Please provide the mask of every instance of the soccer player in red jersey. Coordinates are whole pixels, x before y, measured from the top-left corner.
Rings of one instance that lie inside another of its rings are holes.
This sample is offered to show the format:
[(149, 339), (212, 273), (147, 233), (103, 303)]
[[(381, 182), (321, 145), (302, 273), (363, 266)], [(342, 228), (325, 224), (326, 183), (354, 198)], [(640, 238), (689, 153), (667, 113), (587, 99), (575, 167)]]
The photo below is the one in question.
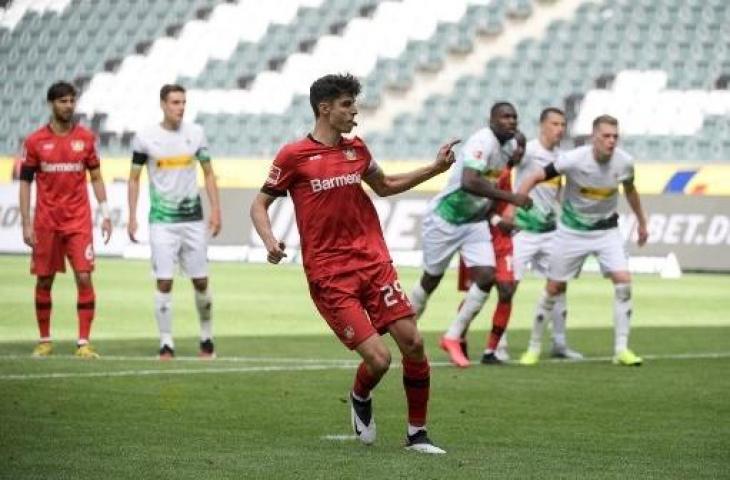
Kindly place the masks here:
[[(29, 135), (25, 140), (20, 179), (19, 202), (21, 211), (24, 242), (32, 248), (31, 273), (36, 275), (35, 300), (36, 317), (40, 333), (40, 341), (33, 351), (34, 357), (45, 357), (52, 353), (50, 330), (51, 306), (51, 291), (56, 272), (65, 272), (65, 256), (74, 270), (78, 294), (77, 311), (79, 324), (76, 356), (83, 358), (95, 358), (99, 356), (88, 342), (95, 309), (95, 294), (91, 277), (94, 266), (94, 258), (91, 211), (87, 192), (86, 173), (88, 169), (93, 190), (103, 215), (102, 230), (105, 243), (109, 241), (112, 228), (94, 135), (91, 131), (73, 121), (76, 102), (76, 89), (66, 82), (57, 82), (48, 89), (47, 99), (51, 114), (50, 122)], [(37, 187), (35, 212), (32, 225), (30, 213), (31, 184), (35, 177)]]
[(284, 246), (273, 234), (268, 209), (276, 198), (291, 194), (301, 240), (302, 258), (311, 296), (319, 311), (342, 343), (362, 357), (350, 395), (352, 426), (360, 441), (369, 445), (375, 441), (376, 427), (372, 412), (371, 393), (391, 365), (391, 354), (380, 335), (390, 333), (402, 353), (403, 381), (408, 407), (407, 449), (425, 453), (446, 453), (431, 442), (426, 433), (426, 422), (430, 380), (430, 368), (411, 305), (399, 282), (384, 240), (377, 213), (372, 202), (361, 185), (364, 180), (378, 196), (393, 195), (407, 190), (448, 169), (454, 161), (453, 141), (442, 146), (433, 164), (405, 173), (387, 176), (372, 158), (364, 142), (358, 137), (348, 139), (342, 136), (356, 126), (355, 117), (358, 112), (355, 100), (360, 91), (360, 83), (354, 76), (348, 75), (325, 75), (310, 86), (310, 100), (315, 116), (314, 131), (302, 139), (284, 146), (276, 156), (265, 184), (251, 205), (251, 218), (268, 251), (268, 262), (277, 263), (286, 256)]
[[(498, 293), (498, 301), (492, 319), (492, 327), (487, 339), (486, 347), (482, 356), (481, 363), (486, 365), (502, 363), (505, 357), (500, 358), (496, 353), (510, 320), (512, 305), (512, 300), (515, 289), (515, 279), (512, 266), (513, 252), (512, 237), (514, 226), (511, 220), (513, 207), (505, 201), (497, 201), (494, 207), (489, 213), (490, 232), (495, 254), (495, 277)], [(496, 183), (497, 189), (512, 192), (512, 167), (520, 162), (525, 151), (526, 140), (523, 134), (518, 131), (515, 135), (517, 146), (506, 167), (501, 174)], [(460, 260), (458, 280), (458, 289), (467, 292), (471, 285), (468, 270), (464, 263)], [(462, 339), (462, 347), (466, 357), (466, 330)]]

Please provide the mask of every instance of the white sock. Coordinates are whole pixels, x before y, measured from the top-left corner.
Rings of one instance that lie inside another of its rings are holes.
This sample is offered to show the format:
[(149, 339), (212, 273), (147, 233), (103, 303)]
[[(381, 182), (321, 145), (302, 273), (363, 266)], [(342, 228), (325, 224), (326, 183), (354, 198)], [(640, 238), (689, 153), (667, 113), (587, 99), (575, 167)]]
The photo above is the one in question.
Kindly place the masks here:
[(497, 345), (497, 350), (504, 350), (508, 348), (507, 332), (505, 331), (499, 341)]
[(195, 289), (195, 303), (200, 323), (200, 337), (201, 341), (212, 339), (212, 297), (210, 293), (210, 289), (206, 289), (203, 293)]
[(156, 290), (155, 295), (155, 316), (158, 326), (160, 337), (160, 346), (168, 345), (170, 348), (174, 348), (174, 345), (172, 337), (172, 308), (171, 293), (164, 293)]
[(430, 294), (425, 291), (422, 286), (419, 279), (416, 284), (411, 291), (410, 300), (415, 313), (415, 319), (418, 320), (423, 313), (425, 309)]
[(467, 330), (471, 322), (480, 311), (488, 298), (490, 292), (485, 292), (478, 287), (477, 284), (472, 284), (466, 295), (465, 299), (454, 320), (445, 335), (446, 338), (458, 341)]
[(542, 337), (546, 323), (548, 323), (551, 317), (551, 313), (554, 308), (555, 302), (555, 297), (549, 295), (544, 291), (541, 297), (537, 304), (530, 341), (529, 343), (528, 350), (537, 354), (541, 351)]
[(631, 290), (631, 283), (624, 283), (622, 284), (615, 284), (614, 307), (615, 349), (616, 354), (628, 349), (628, 342), (630, 327), (630, 322), (632, 313)]
[(566, 296), (564, 292), (555, 296), (555, 304), (551, 314), (553, 334), (553, 345), (557, 348), (567, 348), (566, 327), (566, 318), (567, 314), (566, 301)]
[(426, 430), (426, 426), (425, 425), (421, 426), (414, 426), (410, 424), (408, 424), (408, 435), (411, 436), (422, 430)]

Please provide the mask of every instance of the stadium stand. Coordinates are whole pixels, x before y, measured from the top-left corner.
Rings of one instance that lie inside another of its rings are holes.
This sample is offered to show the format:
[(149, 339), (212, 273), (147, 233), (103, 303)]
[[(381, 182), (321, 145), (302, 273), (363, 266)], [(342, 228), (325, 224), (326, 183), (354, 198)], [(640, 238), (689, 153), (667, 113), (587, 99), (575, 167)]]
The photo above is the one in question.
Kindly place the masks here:
[[(562, 1), (500, 0), (283, 0), (275, 2), (196, 0), (128, 0), (124, 2), (87, 2), (79, 0), (18, 0), (0, 9), (0, 76), (5, 80), (0, 90), (0, 153), (17, 152), (20, 136), (31, 130), (46, 114), (42, 93), (51, 79), (70, 78), (83, 90), (78, 110), (100, 135), (102, 149), (113, 154), (126, 153), (133, 130), (158, 115), (156, 97), (160, 84), (177, 80), (190, 88), (188, 116), (205, 125), (215, 155), (269, 157), (284, 142), (305, 132), (311, 123), (311, 110), (306, 97), (310, 80), (326, 72), (348, 70), (362, 78), (364, 89), (360, 102), (363, 111), (383, 111), (389, 107), (384, 95), (412, 92), (423, 75), (439, 76), (480, 45), (489, 45), (539, 13), (541, 6)], [(615, 113), (622, 121), (625, 145), (643, 161), (730, 161), (729, 33), (730, 7), (724, 0), (585, 1), (569, 18), (552, 22), (547, 29), (519, 42), (510, 54), (491, 57), (479, 74), (459, 77), (447, 94), (431, 95), (397, 116), (384, 128), (364, 134), (378, 158), (421, 158), (431, 155), (440, 141), (453, 135), (464, 136), (483, 123), (489, 103), (507, 98), (517, 105), (526, 135), (535, 135), (535, 120), (543, 107), (553, 104), (565, 108), (572, 121), (571, 134), (585, 135), (587, 122), (597, 111)]]

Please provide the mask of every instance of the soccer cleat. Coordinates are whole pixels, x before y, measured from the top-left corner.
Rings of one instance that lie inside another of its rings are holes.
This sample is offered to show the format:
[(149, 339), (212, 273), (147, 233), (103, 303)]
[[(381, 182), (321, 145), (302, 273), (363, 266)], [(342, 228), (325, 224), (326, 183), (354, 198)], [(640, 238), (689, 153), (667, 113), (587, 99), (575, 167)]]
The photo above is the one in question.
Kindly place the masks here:
[(503, 365), (503, 363), (497, 356), (495, 352), (490, 352), (488, 353), (484, 353), (481, 359), (481, 363), (484, 365)]
[(159, 360), (165, 361), (174, 359), (175, 355), (174, 351), (171, 347), (166, 344), (165, 344), (160, 348), (159, 353), (159, 357), (158, 355)]
[(639, 366), (643, 364), (643, 359), (635, 354), (630, 350), (627, 349), (613, 356), (613, 364), (617, 365), (630, 366)]
[(97, 359), (101, 357), (90, 344), (84, 344), (82, 345), (78, 345), (75, 354), (76, 357), (84, 359)]
[(372, 398), (362, 401), (355, 398), (351, 391), (350, 395), (351, 407), (351, 420), (354, 433), (363, 444), (368, 445), (373, 444), (376, 438), (376, 425), (372, 413)]
[(566, 346), (560, 346), (554, 345), (551, 352), (551, 358), (570, 360), (582, 360), (585, 358), (581, 353), (571, 349)]
[(216, 359), (215, 349), (214, 351), (214, 345), (211, 339), (207, 339), (200, 342), (199, 358), (204, 359)]
[(519, 363), (522, 365), (529, 366), (536, 365), (539, 361), (539, 353), (534, 352), (530, 350), (526, 350), (520, 358)]
[(505, 346), (498, 345), (498, 346), (494, 353), (495, 353), (496, 358), (503, 362), (506, 362), (510, 360), (510, 356), (508, 352), (507, 347)]
[(53, 348), (51, 342), (39, 342), (34, 348), (32, 354), (32, 358), (44, 358), (49, 356), (53, 353)]
[(432, 441), (428, 438), (426, 430), (422, 429), (411, 435), (407, 435), (405, 448), (408, 450), (428, 454), (445, 454), (446, 451), (434, 445)]
[(448, 353), (449, 356), (452, 363), (461, 368), (467, 368), (470, 364), (469, 360), (465, 357), (461, 349), (461, 345), (459, 340), (454, 340), (442, 337), (439, 344), (441, 349)]

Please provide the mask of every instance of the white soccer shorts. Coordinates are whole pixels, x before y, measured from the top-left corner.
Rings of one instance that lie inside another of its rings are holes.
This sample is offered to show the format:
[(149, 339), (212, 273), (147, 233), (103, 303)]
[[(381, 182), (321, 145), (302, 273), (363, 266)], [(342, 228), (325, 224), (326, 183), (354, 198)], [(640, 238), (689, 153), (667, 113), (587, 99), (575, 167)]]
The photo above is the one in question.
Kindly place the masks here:
[(157, 279), (167, 280), (174, 277), (175, 267), (179, 264), (182, 273), (190, 278), (203, 278), (208, 276), (207, 253), (207, 225), (202, 221), (195, 221), (191, 222), (167, 223), (154, 223), (150, 225), (150, 240), (153, 275)]
[(480, 266), (495, 266), (495, 258), (490, 231), (486, 221), (457, 225), (452, 224), (441, 218), (438, 214), (431, 212), (424, 218), (422, 230), (424, 270), (430, 275), (435, 276), (443, 275), (455, 253), (459, 251), (467, 267)]
[(513, 238), (513, 269), (516, 281), (518, 281), (522, 279), (529, 268), (541, 277), (546, 278), (549, 270), (549, 260), (556, 231), (540, 233), (536, 233), (524, 231), (519, 231)]
[(549, 278), (558, 281), (567, 281), (578, 276), (584, 262), (589, 255), (596, 255), (601, 271), (605, 276), (613, 272), (628, 271), (628, 256), (623, 239), (618, 228), (585, 232), (577, 232), (561, 226), (557, 230), (553, 244), (550, 259)]

